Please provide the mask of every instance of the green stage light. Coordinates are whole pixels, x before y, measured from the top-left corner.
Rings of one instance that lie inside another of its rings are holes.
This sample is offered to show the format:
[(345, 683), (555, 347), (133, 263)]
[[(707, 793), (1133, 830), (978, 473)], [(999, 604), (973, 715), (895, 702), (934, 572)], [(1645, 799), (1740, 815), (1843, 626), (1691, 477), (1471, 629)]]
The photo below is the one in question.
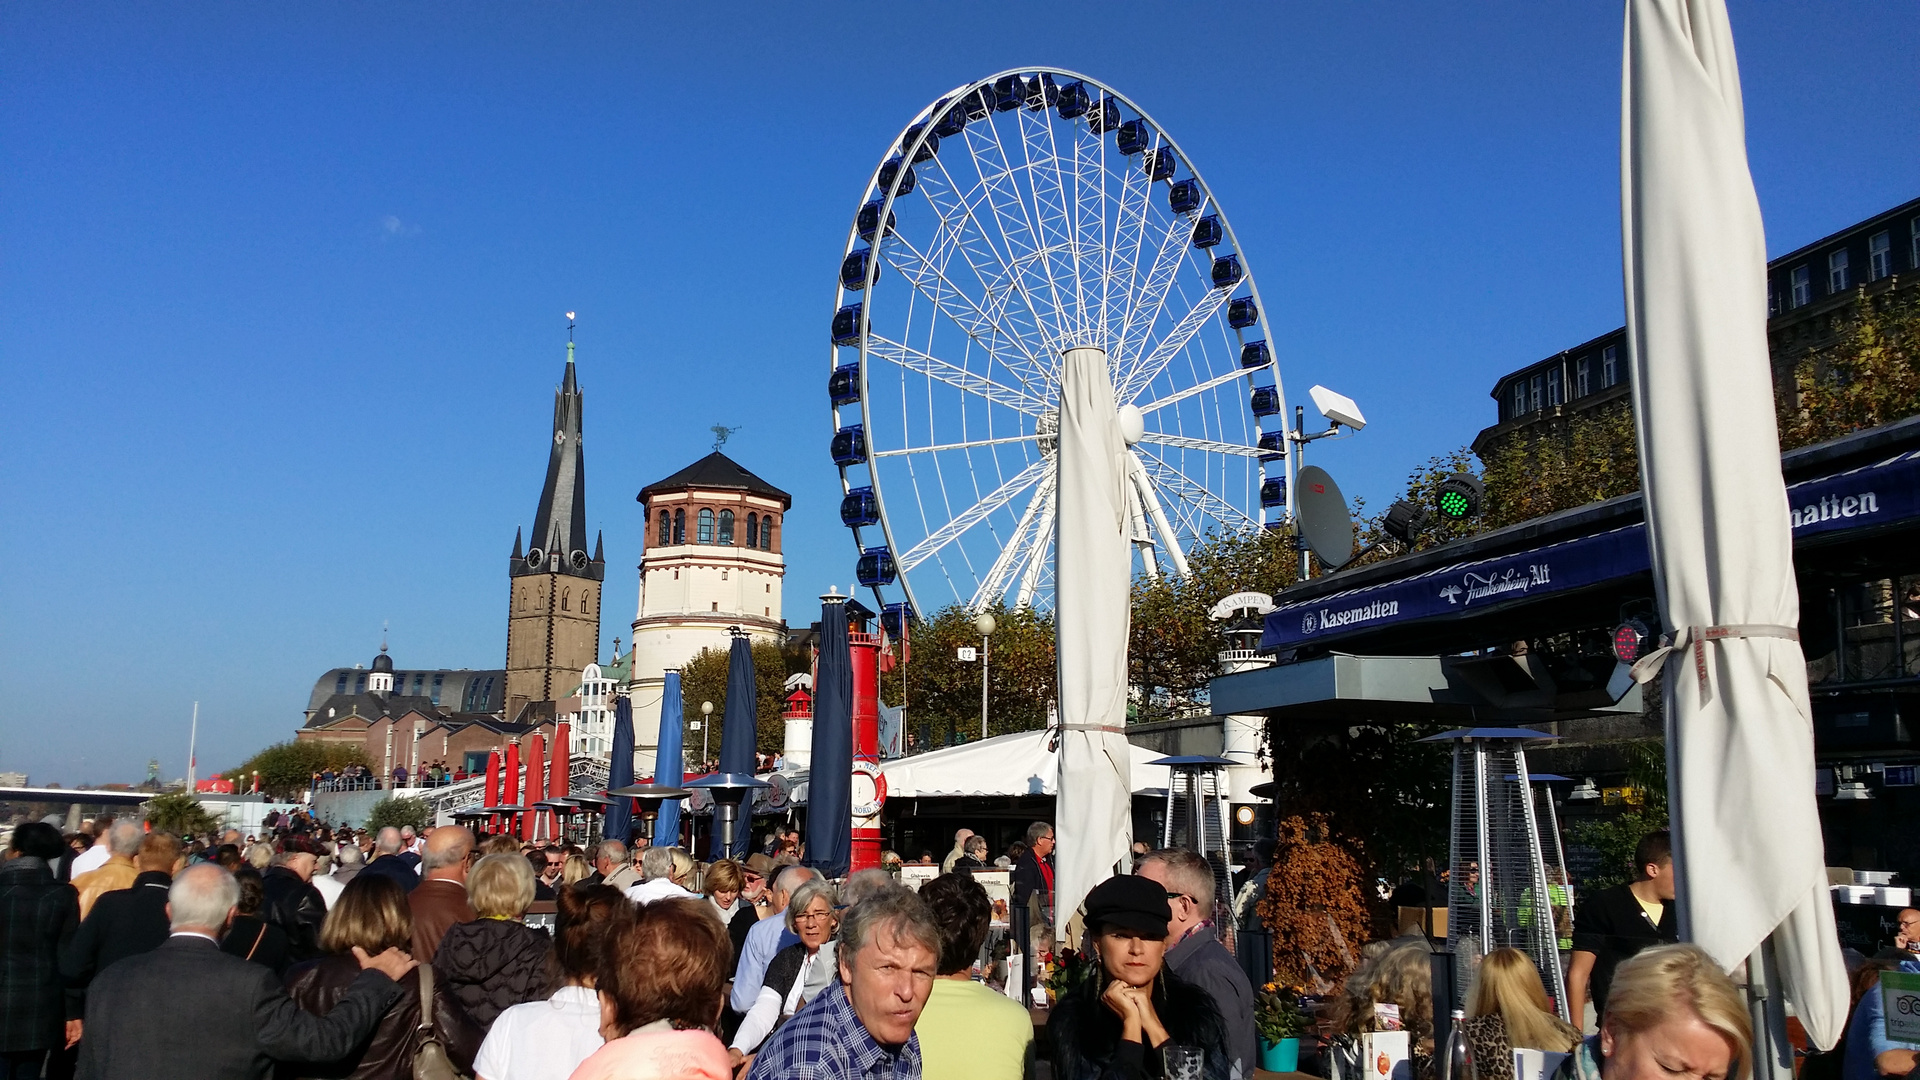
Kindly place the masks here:
[(1478, 478), (1468, 473), (1458, 472), (1449, 476), (1438, 485), (1436, 496), (1437, 510), (1443, 519), (1451, 521), (1463, 521), (1478, 515), (1483, 510), (1485, 487)]

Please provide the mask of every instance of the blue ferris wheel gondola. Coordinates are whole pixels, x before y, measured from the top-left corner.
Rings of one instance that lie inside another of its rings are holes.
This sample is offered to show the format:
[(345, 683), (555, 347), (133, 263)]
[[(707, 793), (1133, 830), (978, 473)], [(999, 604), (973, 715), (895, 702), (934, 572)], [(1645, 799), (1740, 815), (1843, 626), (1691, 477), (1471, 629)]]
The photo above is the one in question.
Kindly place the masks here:
[(842, 307), (836, 311), (831, 324), (831, 338), (834, 345), (843, 347), (858, 345), (861, 339), (860, 323), (862, 306), (859, 302)]
[(864, 587), (873, 588), (892, 585), (896, 579), (896, 564), (890, 552), (883, 546), (866, 548), (856, 563), (856, 580)]
[(830, 452), (833, 460), (839, 467), (848, 467), (864, 463), (867, 459), (867, 445), (863, 426), (855, 424), (839, 429), (832, 438), (830, 445)]
[(863, 527), (877, 524), (880, 519), (880, 509), (878, 501), (871, 487), (859, 487), (851, 490), (844, 496), (840, 505), (840, 519), (846, 527)]
[(835, 368), (830, 375), (828, 389), (830, 399), (835, 406), (855, 403), (860, 399), (859, 366), (858, 361)]

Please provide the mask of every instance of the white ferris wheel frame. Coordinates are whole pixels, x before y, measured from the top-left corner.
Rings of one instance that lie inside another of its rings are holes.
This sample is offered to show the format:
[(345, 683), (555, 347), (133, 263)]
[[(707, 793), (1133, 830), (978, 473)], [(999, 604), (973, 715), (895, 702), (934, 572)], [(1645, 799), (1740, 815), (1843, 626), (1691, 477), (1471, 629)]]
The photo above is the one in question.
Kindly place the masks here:
[[(1210, 291), (1132, 374), (1148, 373), (1116, 382), (1116, 398), (1127, 405), (1133, 394), (1145, 389), (1198, 330), (1220, 312), (1237, 288), (1244, 285), (1255, 307), (1255, 321), (1242, 341), (1265, 340), (1269, 356), (1264, 364), (1246, 368), (1236, 363), (1228, 372), (1144, 405), (1145, 413), (1230, 383), (1248, 380), (1266, 368), (1279, 402), (1271, 430), (1285, 432), (1290, 414), (1267, 309), (1252, 267), (1223, 207), (1191, 158), (1160, 123), (1128, 97), (1096, 79), (1067, 69), (1034, 66), (1010, 68), (959, 86), (922, 108), (892, 141), (870, 175), (859, 205), (861, 210), (878, 200), (880, 204), (871, 242), (863, 238), (857, 213), (846, 234), (841, 260), (864, 248), (869, 249), (865, 281), (857, 289), (836, 281), (835, 313), (851, 303), (860, 302), (858, 325), (859, 416), (863, 433), (870, 440), (875, 429), (868, 379), (875, 358), (1036, 417), (1036, 428), (1043, 422), (1051, 403), (1017, 387), (1010, 387), (899, 342), (878, 341), (870, 331), (871, 300), (884, 261), (881, 244), (890, 237), (900, 239), (891, 227), (903, 180), (941, 117), (954, 108), (966, 108), (968, 98), (1011, 76), (1037, 80), (1043, 74), (1053, 77), (1058, 87), (1076, 81), (1089, 90), (1123, 107), (1149, 126), (1157, 140), (1153, 147), (1169, 149), (1199, 188), (1201, 198), (1196, 210), (1174, 218), (1196, 218), (1203, 210), (1219, 220), (1225, 249), (1238, 256), (1243, 276), (1234, 284)], [(904, 552), (897, 541), (876, 458), (1042, 440), (1046, 434), (1036, 433), (925, 446), (878, 449), (868, 441), (864, 457), (858, 463), (838, 465), (843, 496), (862, 486), (870, 488), (878, 505), (878, 526), (884, 548), (895, 559), (895, 579), (911, 612), (922, 615), (930, 613), (915, 591), (910, 571), (996, 511), (1031, 489), (1037, 488), (999, 555), (979, 584), (972, 599), (958, 598), (970, 610), (978, 611), (1017, 588), (1015, 607), (1027, 606), (1035, 594), (1051, 541), (1054, 508), (1052, 494), (1053, 476), (1044, 454)], [(1143, 457), (1128, 447), (1128, 497), (1137, 527), (1151, 530), (1175, 574), (1185, 576), (1188, 570), (1177, 532), (1155, 490), (1161, 485), (1185, 488), (1182, 497), (1220, 505), (1257, 527), (1266, 513), (1257, 493), (1245, 512), (1197, 485), (1156, 456)], [(1284, 480), (1285, 501), (1279, 521), (1293, 521), (1296, 458), (1284, 436), (1277, 450), (1149, 432), (1143, 440), (1177, 448), (1255, 458), (1259, 477), (1267, 477), (1266, 465), (1277, 465)], [(915, 250), (914, 257), (950, 290), (953, 305), (999, 333), (1008, 342), (1021, 343), (1020, 335), (1003, 329), (962, 290), (946, 280), (943, 263), (937, 268)], [(1057, 352), (1080, 343), (1106, 347), (1107, 341), (1088, 337), (1093, 331), (1085, 325), (1066, 329), (1035, 326), (1035, 330), (1057, 346)], [(1013, 269), (996, 249), (990, 249), (1010, 285), (1008, 294), (1027, 288), (1023, 278), (1031, 268)], [(1033, 211), (1015, 188), (1011, 196), (1018, 210), (1029, 218), (1025, 226), (1037, 236), (1046, 228), (1033, 222)], [(1158, 301), (1164, 303), (1181, 262), (1176, 256), (1168, 264)], [(844, 426), (840, 415), (843, 404), (829, 402), (829, 427), (834, 434)], [(841, 344), (829, 344), (829, 371), (842, 366)], [(861, 535), (866, 526), (850, 526), (857, 552), (870, 546)], [(882, 586), (868, 586), (880, 611), (888, 605)], [(1135, 222), (1143, 245), (1148, 224), (1144, 205)], [(930, 300), (941, 315), (964, 327), (963, 319)], [(1156, 572), (1153, 554), (1141, 552), (1147, 574)], [(864, 470), (866, 484), (855, 484), (849, 476), (850, 470)], [(1191, 518), (1182, 521), (1196, 538), (1203, 532)], [(1145, 344), (1154, 322), (1149, 314), (1139, 344)], [(988, 196), (997, 217), (1010, 208)], [(905, 165), (890, 178), (883, 177), (890, 162)], [(1056, 208), (1060, 217), (1071, 219), (1075, 207)], [(1184, 256), (1188, 234), (1175, 230), (1182, 238), (1177, 250)], [(1041, 279), (1051, 289), (1058, 281), (1050, 271)], [(1252, 423), (1260, 435), (1269, 433), (1257, 416)], [(1108, 303), (1102, 299), (1100, 323), (1106, 324)], [(1030, 374), (1044, 380), (1048, 370), (1037, 366)], [(1116, 220), (1109, 248), (1124, 226)], [(1010, 179), (1016, 167), (1008, 164), (1001, 180)], [(1039, 363), (1030, 350), (1021, 349), (1030, 363)], [(1024, 104), (1011, 111), (1023, 114), (1033, 111)], [(1173, 248), (1171, 235), (1162, 240), (1163, 248)], [(1151, 192), (1159, 182), (1149, 179), (1144, 187)], [(1156, 253), (1156, 271), (1167, 252)], [(1053, 227), (1072, 229), (1072, 220)], [(1104, 288), (1112, 275), (1100, 274)], [(953, 247), (964, 248), (964, 241), (955, 239)], [(1054, 111), (1050, 102), (1038, 112)], [(1130, 317), (1122, 330), (1134, 327)], [(1214, 520), (1226, 520), (1215, 510)], [(1123, 331), (1121, 346), (1128, 344)]]

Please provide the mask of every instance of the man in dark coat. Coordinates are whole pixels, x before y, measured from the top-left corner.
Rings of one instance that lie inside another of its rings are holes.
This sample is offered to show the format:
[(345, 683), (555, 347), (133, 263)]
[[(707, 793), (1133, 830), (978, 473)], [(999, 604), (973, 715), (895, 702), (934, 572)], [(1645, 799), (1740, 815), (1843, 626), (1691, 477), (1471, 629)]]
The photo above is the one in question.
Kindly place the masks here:
[(1136, 874), (1159, 885), (1166, 892), (1170, 915), (1164, 964), (1181, 979), (1207, 992), (1224, 1025), (1228, 1050), (1235, 1057), (1239, 1075), (1251, 1075), (1259, 1061), (1254, 1012), (1254, 995), (1251, 983), (1234, 956), (1217, 940), (1211, 920), (1217, 893), (1213, 866), (1195, 852), (1181, 849), (1166, 849), (1147, 853), (1140, 862)]
[(420, 882), (419, 870), (420, 856), (406, 849), (400, 830), (389, 825), (378, 832), (372, 859), (361, 870), (362, 874), (389, 877), (410, 893)]
[(113, 962), (157, 948), (169, 937), (169, 922), (166, 914), (167, 892), (182, 851), (178, 838), (157, 829), (144, 837), (135, 863), (139, 871), (131, 888), (104, 893), (96, 902), (69, 945), (61, 951), (61, 969), (72, 987), (85, 987), (93, 977)]
[(390, 949), (376, 957), (354, 950), (364, 971), (325, 1017), (304, 1011), (288, 997), (271, 970), (222, 953), (215, 942), (232, 918), (239, 890), (231, 874), (211, 863), (184, 869), (169, 889), (170, 938), (159, 949), (121, 961), (99, 975), (90, 986), (77, 1075), (83, 1080), (134, 1077), (155, 1080), (264, 1080), (272, 1074), (273, 1061), (331, 1061), (345, 1056), (368, 1036), (402, 990), (393, 982), (415, 966), (403, 951)]
[(327, 914), (324, 899), (310, 881), (317, 865), (317, 855), (311, 842), (299, 837), (288, 837), (281, 851), (274, 853), (272, 864), (263, 875), (264, 897), (261, 915), (266, 921), (279, 927), (288, 937), (288, 958), (295, 963), (316, 958), (320, 955), (319, 932)]
[(59, 831), (48, 824), (36, 822), (19, 825), (13, 832), (7, 861), (0, 865), (0, 1063), (9, 1075), (37, 1075), (49, 1052), (65, 1048), (68, 1028), (58, 954), (79, 926), (78, 894), (70, 885), (57, 881), (50, 867), (62, 857), (66, 847)]
[[(1013, 905), (1017, 907), (1024, 907), (1029, 896), (1039, 892), (1044, 912), (1050, 912), (1054, 896), (1053, 855), (1055, 840), (1053, 827), (1045, 822), (1034, 822), (1027, 831), (1028, 850), (1015, 865), (1010, 876)], [(1062, 923), (1074, 913), (1063, 913)]]
[(471, 831), (462, 826), (441, 826), (428, 837), (423, 862), (423, 878), (408, 898), (413, 920), (412, 953), (419, 962), (431, 964), (441, 941), (451, 926), (478, 918), (468, 899), (466, 881), (475, 841)]

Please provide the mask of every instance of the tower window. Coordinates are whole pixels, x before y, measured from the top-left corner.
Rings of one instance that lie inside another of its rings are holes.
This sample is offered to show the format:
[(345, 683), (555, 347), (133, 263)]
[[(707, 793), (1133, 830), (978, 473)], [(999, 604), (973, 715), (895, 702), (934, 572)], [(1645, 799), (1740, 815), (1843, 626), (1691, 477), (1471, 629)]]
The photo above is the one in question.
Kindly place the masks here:
[(1829, 275), (1828, 286), (1830, 294), (1838, 293), (1850, 287), (1849, 252), (1843, 248), (1830, 254), (1828, 258)]
[(761, 550), (774, 551), (774, 519), (772, 515), (768, 515), (763, 519), (762, 528), (762, 539)]
[(562, 611), (570, 611), (570, 589), (563, 589), (560, 606)]
[(680, 545), (685, 543), (685, 509), (676, 509), (674, 514), (673, 544)]
[(527, 594), (525, 588), (519, 589), (518, 604), (518, 609), (523, 612), (527, 609)]
[(582, 614), (590, 614), (591, 601), (593, 597), (592, 591), (588, 590), (583, 593), (582, 606), (581, 610)]
[(722, 510), (719, 516), (719, 544), (729, 546), (734, 545), (735, 517), (733, 510)]
[(749, 513), (747, 520), (747, 535), (746, 546), (751, 549), (759, 547), (760, 522), (757, 514)]
[(728, 580), (729, 571), (723, 567), (721, 577), (722, 582)]
[(1869, 238), (1869, 281), (1877, 281), (1891, 275), (1890, 232), (1884, 230)]
[(718, 611), (718, 606), (717, 601), (711, 603), (711, 609), (714, 613)]
[(769, 595), (771, 591), (771, 583), (767, 583), (765, 592), (766, 591)]
[(657, 541), (657, 546), (668, 546), (671, 538), (671, 524), (669, 512), (663, 509), (658, 512)]
[(714, 514), (712, 510), (707, 508), (703, 508), (698, 512), (697, 535), (697, 542), (701, 544), (712, 544), (714, 540)]

